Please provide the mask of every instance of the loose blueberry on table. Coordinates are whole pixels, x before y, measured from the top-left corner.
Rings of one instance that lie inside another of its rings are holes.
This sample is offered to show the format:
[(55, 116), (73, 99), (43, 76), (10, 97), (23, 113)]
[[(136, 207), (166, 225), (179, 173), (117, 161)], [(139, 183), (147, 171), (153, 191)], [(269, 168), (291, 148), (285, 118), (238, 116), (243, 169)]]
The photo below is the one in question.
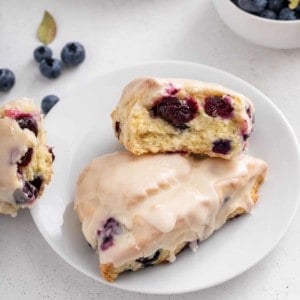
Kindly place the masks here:
[(59, 100), (60, 99), (56, 96), (54, 95), (48, 95), (44, 97), (41, 102), (41, 106), (42, 112), (46, 115), (53, 107)]
[(54, 79), (60, 76), (63, 67), (61, 62), (57, 59), (51, 58), (46, 58), (42, 60), (39, 67), (41, 74), (47, 78), (52, 79)]
[(15, 82), (15, 77), (14, 73), (10, 70), (5, 68), (1, 69), (0, 70), (0, 92), (6, 92), (8, 91), (14, 86)]
[(85, 50), (83, 46), (83, 45), (78, 42), (69, 42), (71, 43), (67, 43), (63, 48), (61, 52), (61, 58), (64, 64), (68, 67), (76, 66), (80, 64), (84, 61), (85, 57)]
[(43, 45), (38, 47), (34, 50), (34, 57), (36, 61), (40, 63), (43, 59), (50, 58), (52, 57), (52, 50), (47, 46)]

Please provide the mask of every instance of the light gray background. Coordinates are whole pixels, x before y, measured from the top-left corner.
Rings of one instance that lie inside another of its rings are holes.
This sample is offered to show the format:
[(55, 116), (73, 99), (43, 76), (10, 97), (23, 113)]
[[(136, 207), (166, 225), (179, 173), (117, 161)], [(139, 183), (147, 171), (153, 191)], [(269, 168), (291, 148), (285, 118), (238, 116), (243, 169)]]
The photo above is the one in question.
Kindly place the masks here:
[[(0, 95), (1, 103), (25, 95), (34, 98), (38, 104), (43, 95), (52, 93), (60, 95), (92, 77), (118, 67), (150, 60), (167, 59), (187, 60), (210, 65), (226, 70), (246, 80), (261, 90), (275, 102), (287, 117), (299, 138), (300, 128), (300, 50), (272, 50), (250, 44), (233, 34), (221, 21), (209, 0), (68, 0), (60, 1), (0, 0), (0, 67), (8, 67), (15, 72), (17, 80), (16, 86), (8, 94)], [(300, 291), (300, 210), (297, 214), (289, 230), (275, 250), (256, 266), (239, 277), (219, 286), (195, 293), (175, 296), (157, 296), (137, 294), (118, 290), (99, 283), (76, 271), (59, 257), (55, 253), (42, 238), (34, 224), (28, 211), (21, 211), (16, 219), (0, 215), (0, 299), (122, 299), (126, 300), (167, 299), (177, 300), (182, 299), (299, 299)], [(51, 46), (54, 51), (54, 56), (58, 56), (63, 45), (68, 41), (77, 40), (83, 43), (87, 51), (87, 58), (84, 64), (75, 70), (64, 73), (62, 77), (54, 81), (50, 81), (41, 77), (37, 65), (32, 58), (33, 49), (39, 45), (35, 33), (45, 8), (55, 16), (58, 26), (58, 33), (55, 41)]]

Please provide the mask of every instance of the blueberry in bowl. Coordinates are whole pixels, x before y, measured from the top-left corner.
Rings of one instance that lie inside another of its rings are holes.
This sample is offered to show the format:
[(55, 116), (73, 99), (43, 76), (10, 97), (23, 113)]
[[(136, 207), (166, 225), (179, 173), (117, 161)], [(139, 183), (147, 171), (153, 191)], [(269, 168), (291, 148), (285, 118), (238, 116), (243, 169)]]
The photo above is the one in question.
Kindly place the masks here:
[(241, 37), (253, 43), (266, 47), (280, 49), (291, 49), (300, 48), (300, 41), (299, 37), (300, 27), (300, 0), (222, 0), (224, 1), (212, 0), (213, 3), (219, 15), (225, 24), (235, 33)]

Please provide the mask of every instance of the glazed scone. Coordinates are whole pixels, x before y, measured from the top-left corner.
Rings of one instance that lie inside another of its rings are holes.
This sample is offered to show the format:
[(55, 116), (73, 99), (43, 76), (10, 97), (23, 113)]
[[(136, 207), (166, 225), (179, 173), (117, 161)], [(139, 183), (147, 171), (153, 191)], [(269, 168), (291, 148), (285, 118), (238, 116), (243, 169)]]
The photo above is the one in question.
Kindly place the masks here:
[(0, 136), (1, 140), (0, 157), (0, 213), (15, 216), (19, 208), (29, 207), (34, 203), (36, 199), (42, 195), (45, 185), (50, 182), (52, 173), (52, 164), (54, 157), (51, 148), (46, 145), (46, 141), (45, 132), (43, 128), (43, 118), (38, 109), (31, 100), (24, 98), (11, 102), (0, 108)]
[(242, 95), (219, 85), (192, 80), (184, 79), (139, 78), (133, 81), (126, 86), (116, 107), (111, 115), (115, 134), (127, 150), (137, 155), (148, 153), (183, 152), (203, 154), (213, 157), (219, 157), (230, 159), (240, 153), (246, 148), (248, 139), (252, 131), (254, 112), (254, 107), (251, 101)]
[(121, 272), (128, 270), (134, 271), (147, 266), (165, 261), (174, 261), (176, 255), (185, 245), (206, 239), (229, 219), (241, 214), (249, 212), (253, 207), (258, 197), (258, 188), (265, 178), (266, 168), (266, 163), (259, 159), (244, 155), (232, 160), (226, 160), (218, 158), (199, 159), (180, 154), (148, 154), (140, 156), (136, 156), (128, 152), (117, 152), (94, 159), (82, 172), (78, 179), (75, 197), (75, 208), (82, 223), (82, 231), (89, 244), (99, 252), (100, 270), (103, 277), (109, 281), (114, 281)]

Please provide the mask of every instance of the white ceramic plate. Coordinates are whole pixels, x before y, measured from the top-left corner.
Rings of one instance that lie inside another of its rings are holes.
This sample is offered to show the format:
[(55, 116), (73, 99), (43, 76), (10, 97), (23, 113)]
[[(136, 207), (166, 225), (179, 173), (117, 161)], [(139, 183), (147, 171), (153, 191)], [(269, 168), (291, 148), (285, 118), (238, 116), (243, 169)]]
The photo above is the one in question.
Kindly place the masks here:
[(117, 70), (99, 77), (76, 89), (61, 100), (45, 119), (49, 138), (49, 144), (54, 146), (56, 157), (54, 165), (54, 176), (41, 201), (31, 210), (33, 218), (42, 235), (56, 252), (76, 269), (105, 284), (98, 272), (98, 257), (87, 244), (81, 233), (80, 223), (73, 209), (73, 198), (76, 179), (80, 171), (92, 158), (121, 148), (113, 134), (110, 118), (110, 113), (117, 102), (123, 88), (131, 80), (140, 76), (180, 77), (219, 83), (241, 92), (253, 100), (256, 107), (256, 120), (254, 133), (250, 139), (249, 153), (267, 161), (269, 167), (268, 178), (261, 190), (260, 199), (252, 215), (243, 216), (227, 224), (202, 243), (197, 253), (187, 250), (178, 256), (176, 262), (148, 268), (140, 271), (123, 274), (112, 286), (128, 290), (146, 293), (169, 294), (194, 291), (217, 285), (238, 275), (250, 268), (270, 252), (282, 237), (291, 221), (298, 205), (300, 169), (299, 164), (299, 148), (294, 133), (284, 116), (266, 96), (252, 86), (237, 77), (211, 67), (185, 62), (153, 62)]

